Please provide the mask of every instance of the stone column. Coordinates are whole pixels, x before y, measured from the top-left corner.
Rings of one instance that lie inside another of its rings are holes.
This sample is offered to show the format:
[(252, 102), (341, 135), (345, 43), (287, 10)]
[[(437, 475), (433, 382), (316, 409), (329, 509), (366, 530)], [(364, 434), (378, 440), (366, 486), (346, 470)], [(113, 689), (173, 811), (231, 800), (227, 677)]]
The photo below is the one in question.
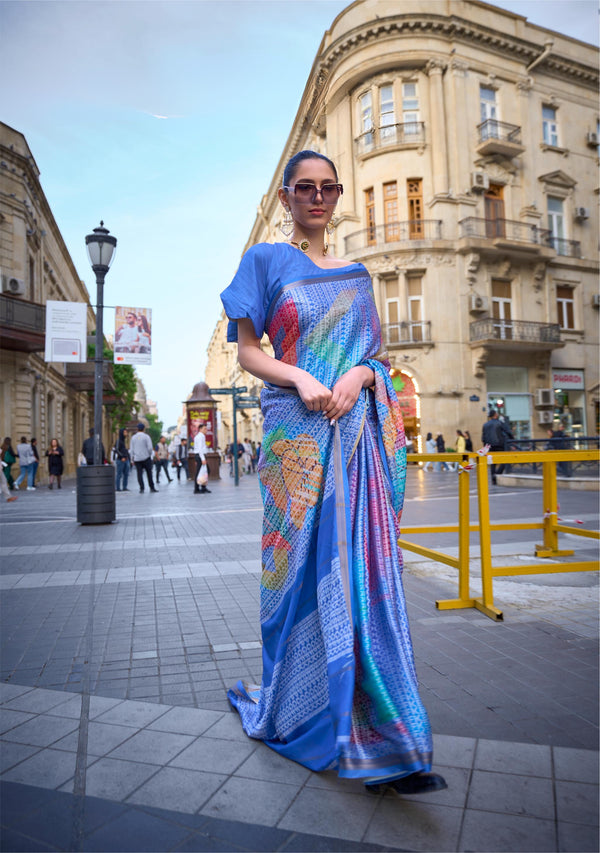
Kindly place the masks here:
[(452, 74), (447, 80), (450, 108), (448, 112), (448, 138), (454, 141), (449, 155), (450, 167), (450, 182), (454, 195), (461, 195), (470, 188), (469, 174), (470, 170), (469, 143), (469, 132), (475, 130), (468, 125), (468, 116), (464, 114), (468, 104), (466, 88), (466, 75), (468, 68), (468, 64), (457, 59), (452, 59), (450, 66)]
[(430, 96), (430, 142), (432, 153), (432, 167), (434, 196), (447, 193), (448, 189), (447, 131), (446, 126), (442, 77), (447, 64), (438, 59), (432, 59), (427, 63), (426, 70), (430, 80), (429, 92)]

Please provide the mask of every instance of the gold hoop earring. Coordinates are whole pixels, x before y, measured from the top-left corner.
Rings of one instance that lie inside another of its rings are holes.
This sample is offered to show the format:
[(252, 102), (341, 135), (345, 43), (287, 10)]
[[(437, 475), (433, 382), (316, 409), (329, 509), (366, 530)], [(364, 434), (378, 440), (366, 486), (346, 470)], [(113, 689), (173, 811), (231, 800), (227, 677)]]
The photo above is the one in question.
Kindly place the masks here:
[(335, 220), (335, 215), (332, 215), (331, 220), (327, 223), (326, 227), (326, 231), (329, 236), (332, 236), (338, 223), (336, 219)]
[(281, 232), (286, 238), (286, 239), (292, 236), (294, 229), (294, 222), (291, 213), (290, 209), (286, 207), (284, 210), (284, 216), (279, 228)]

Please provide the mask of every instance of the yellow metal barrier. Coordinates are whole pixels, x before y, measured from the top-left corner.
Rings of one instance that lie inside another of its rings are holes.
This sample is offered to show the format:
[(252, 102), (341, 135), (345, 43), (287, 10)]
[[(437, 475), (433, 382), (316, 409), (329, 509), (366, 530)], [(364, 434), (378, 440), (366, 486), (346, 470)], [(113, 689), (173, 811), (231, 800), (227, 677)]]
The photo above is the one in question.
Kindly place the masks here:
[[(558, 548), (558, 533), (568, 533), (598, 540), (600, 533), (561, 524), (558, 515), (556, 461), (600, 461), (600, 451), (559, 451), (500, 452), (492, 454), (495, 465), (533, 462), (542, 463), (543, 479), (543, 520), (538, 523), (491, 524), (490, 519), (488, 473), (489, 457), (471, 453), (460, 457), (455, 453), (433, 454), (408, 454), (408, 462), (444, 461), (457, 462), (463, 466), (474, 463), (477, 486), (479, 524), (470, 524), (469, 507), (469, 471), (461, 471), (458, 478), (458, 524), (410, 527), (403, 528), (403, 536), (397, 541), (401, 547), (458, 569), (458, 599), (436, 600), (436, 608), (447, 609), (476, 608), (494, 620), (503, 620), (503, 613), (493, 605), (493, 578), (497, 576), (593, 571), (600, 569), (599, 561), (562, 562), (557, 564), (537, 563), (496, 567), (492, 567), (491, 531), (537, 529), (543, 530), (543, 544), (536, 546), (536, 557), (571, 556), (574, 551)], [(458, 558), (405, 540), (404, 535), (458, 531)], [(471, 597), (469, 581), (469, 534), (479, 531), (482, 597)]]

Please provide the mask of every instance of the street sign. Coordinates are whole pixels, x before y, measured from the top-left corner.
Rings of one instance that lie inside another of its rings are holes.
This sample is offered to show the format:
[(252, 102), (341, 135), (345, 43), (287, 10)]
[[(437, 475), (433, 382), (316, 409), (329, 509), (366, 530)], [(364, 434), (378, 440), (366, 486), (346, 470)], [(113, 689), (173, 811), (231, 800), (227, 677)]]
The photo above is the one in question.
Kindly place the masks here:
[(260, 403), (257, 398), (239, 398), (236, 402), (236, 408), (250, 408), (254, 407), (258, 408), (260, 407)]
[(240, 387), (226, 388), (209, 388), (209, 393), (212, 395), (235, 395), (247, 392), (247, 388), (245, 385)]

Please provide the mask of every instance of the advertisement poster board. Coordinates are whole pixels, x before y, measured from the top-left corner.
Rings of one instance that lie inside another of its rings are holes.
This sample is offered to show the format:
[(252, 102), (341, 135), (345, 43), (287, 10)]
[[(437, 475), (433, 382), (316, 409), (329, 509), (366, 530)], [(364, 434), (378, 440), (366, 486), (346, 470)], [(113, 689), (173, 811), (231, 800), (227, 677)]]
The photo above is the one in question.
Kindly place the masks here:
[(196, 405), (188, 406), (187, 419), (188, 420), (187, 427), (189, 440), (188, 443), (191, 447), (198, 430), (200, 423), (207, 423), (208, 426), (206, 434), (206, 444), (208, 450), (213, 450), (215, 446), (215, 432), (214, 409), (210, 408), (205, 408), (200, 405)]
[(86, 325), (87, 307), (85, 303), (48, 300), (46, 304), (45, 362), (82, 363), (87, 362), (87, 330)]
[(146, 308), (117, 306), (115, 310), (114, 359), (114, 364), (143, 365), (150, 365), (152, 361), (151, 353), (152, 327), (151, 321), (152, 315), (152, 309)]

